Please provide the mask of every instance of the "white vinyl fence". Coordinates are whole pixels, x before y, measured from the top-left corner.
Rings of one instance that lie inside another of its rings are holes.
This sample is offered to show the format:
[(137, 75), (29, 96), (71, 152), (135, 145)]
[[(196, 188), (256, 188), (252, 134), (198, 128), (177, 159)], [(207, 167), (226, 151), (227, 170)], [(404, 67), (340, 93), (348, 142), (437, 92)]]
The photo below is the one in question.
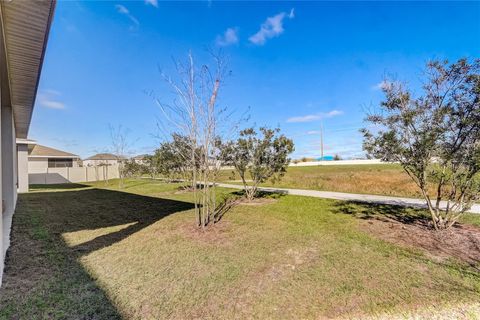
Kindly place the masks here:
[(37, 170), (34, 172), (29, 172), (29, 184), (50, 184), (71, 183), (75, 183), (95, 181), (99, 181), (107, 179), (112, 179), (119, 178), (119, 174), (118, 165), (110, 165), (108, 166), (75, 167), (49, 168), (45, 168), (44, 173)]
[(382, 164), (386, 164), (386, 162), (382, 162), (381, 160), (377, 159), (359, 159), (357, 160), (340, 160), (320, 161), (316, 161), (302, 162), (294, 163), (292, 162), (288, 165), (294, 167), (309, 166), (321, 166), (342, 165), (353, 165)]

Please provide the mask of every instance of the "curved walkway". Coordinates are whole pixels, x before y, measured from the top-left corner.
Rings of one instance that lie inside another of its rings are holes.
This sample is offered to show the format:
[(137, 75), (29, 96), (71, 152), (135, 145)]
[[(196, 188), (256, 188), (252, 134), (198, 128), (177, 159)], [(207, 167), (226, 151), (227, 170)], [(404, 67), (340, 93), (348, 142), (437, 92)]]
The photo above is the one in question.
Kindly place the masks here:
[[(299, 189), (280, 188), (270, 187), (258, 187), (258, 190), (269, 192), (312, 197), (340, 200), (372, 203), (379, 204), (394, 205), (407, 207), (426, 208), (425, 200), (419, 199), (376, 195), (358, 194), (323, 191)], [(217, 183), (217, 186), (226, 188), (243, 189), (242, 185), (219, 183)], [(467, 212), (480, 214), (480, 204), (476, 204)], [(446, 202), (441, 202), (442, 207), (446, 207)]]

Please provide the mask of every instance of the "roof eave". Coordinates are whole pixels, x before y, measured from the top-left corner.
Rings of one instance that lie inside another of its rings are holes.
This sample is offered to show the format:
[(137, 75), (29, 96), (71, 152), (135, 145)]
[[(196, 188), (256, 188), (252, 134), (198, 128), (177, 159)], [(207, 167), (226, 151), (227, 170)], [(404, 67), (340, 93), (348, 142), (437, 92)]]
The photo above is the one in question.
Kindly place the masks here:
[[(27, 138), (32, 116), (40, 79), (41, 72), (55, 8), (56, 0), (44, 0), (31, 3), (18, 1), (12, 2), (0, 1), (0, 19), (3, 43), (0, 45), (4, 46), (6, 70), (6, 74), (9, 90), (8, 103), (12, 106), (14, 117), (16, 137), (25, 139)], [(27, 60), (31, 63), (32, 55), (34, 63), (39, 65), (29, 70), (27, 80), (23, 74), (24, 65), (28, 65)], [(20, 44), (23, 46), (27, 46), (30, 51), (24, 54), (18, 44), (18, 38), (27, 33), (29, 37)], [(31, 32), (33, 23), (37, 23), (36, 27), (44, 27), (40, 33)], [(32, 13), (37, 9), (38, 16)], [(41, 44), (41, 49), (34, 49)], [(38, 18), (35, 22), (34, 18)], [(46, 16), (45, 20), (42, 19)]]

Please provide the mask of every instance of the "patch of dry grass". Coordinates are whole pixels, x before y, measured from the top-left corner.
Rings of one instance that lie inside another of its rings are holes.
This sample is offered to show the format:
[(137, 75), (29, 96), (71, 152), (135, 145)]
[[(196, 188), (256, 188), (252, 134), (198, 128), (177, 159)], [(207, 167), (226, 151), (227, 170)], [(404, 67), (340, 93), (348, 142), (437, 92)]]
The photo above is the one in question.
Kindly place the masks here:
[(65, 318), (108, 319), (119, 317), (130, 319), (170, 319), (301, 318), (308, 319), (331, 318), (354, 318), (384, 314), (394, 315), (448, 305), (463, 306), (477, 301), (480, 296), (480, 275), (459, 260), (433, 261), (419, 249), (411, 249), (381, 240), (365, 231), (357, 217), (339, 210), (339, 202), (312, 198), (289, 196), (279, 197), (277, 201), (256, 206), (235, 206), (223, 219), (219, 225), (202, 232), (193, 227), (194, 215), (191, 209), (191, 193), (176, 194), (177, 186), (156, 182), (131, 180), (122, 191), (115, 190), (116, 182), (104, 189), (80, 188), (62, 192), (53, 190), (21, 195), (14, 222), (14, 238), (7, 262), (4, 286), (0, 291), (0, 319)]
[[(278, 182), (274, 184), (269, 181), (263, 184), (265, 186), (275, 186), (285, 188), (292, 188), (342, 192), (353, 193), (385, 195), (408, 197), (422, 197), (418, 188), (407, 174), (403, 170), (399, 165), (393, 164), (380, 164), (376, 165), (344, 165), (320, 166), (298, 167), (289, 167), (284, 177)], [(221, 180), (226, 182), (239, 179), (238, 174), (232, 174), (232, 170), (226, 170), (221, 173)]]

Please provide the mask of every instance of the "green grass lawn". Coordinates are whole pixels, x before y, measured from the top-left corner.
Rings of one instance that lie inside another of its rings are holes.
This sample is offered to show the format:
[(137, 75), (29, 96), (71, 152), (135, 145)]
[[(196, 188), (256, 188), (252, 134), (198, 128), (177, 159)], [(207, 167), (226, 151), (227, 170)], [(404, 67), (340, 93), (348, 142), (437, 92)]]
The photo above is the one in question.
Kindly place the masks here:
[[(289, 167), (284, 177), (278, 182), (273, 184), (269, 181), (263, 184), (265, 186), (274, 186), (286, 188), (292, 188), (342, 192), (353, 193), (387, 195), (393, 196), (416, 197), (422, 197), (418, 188), (407, 174), (403, 170), (400, 165), (394, 164), (376, 164), (374, 165), (342, 165), (320, 166), (298, 167)], [(222, 181), (227, 182), (235, 181), (239, 184), (240, 178), (238, 174), (232, 175), (232, 170), (223, 170), (220, 176)]]
[[(0, 319), (193, 319), (229, 319), (233, 318), (286, 319), (353, 318), (422, 315), (427, 319), (435, 311), (475, 319), (480, 297), (480, 274), (477, 269), (455, 258), (437, 259), (426, 254), (422, 249), (403, 246), (382, 240), (364, 229), (366, 215), (378, 216), (386, 213), (379, 207), (348, 204), (336, 201), (294, 196), (275, 197), (276, 201), (261, 205), (237, 205), (215, 226), (203, 232), (195, 228), (190, 193), (177, 191), (178, 185), (146, 180), (129, 180), (120, 192), (115, 182), (105, 186), (103, 182), (85, 186), (80, 185), (40, 187), (33, 188), (31, 193), (20, 195), (14, 220), (12, 245), (8, 254), (3, 286), (0, 290)], [(464, 222), (479, 225), (480, 216), (469, 215)], [(404, 215), (412, 217), (423, 214), (417, 210), (402, 210)]]

